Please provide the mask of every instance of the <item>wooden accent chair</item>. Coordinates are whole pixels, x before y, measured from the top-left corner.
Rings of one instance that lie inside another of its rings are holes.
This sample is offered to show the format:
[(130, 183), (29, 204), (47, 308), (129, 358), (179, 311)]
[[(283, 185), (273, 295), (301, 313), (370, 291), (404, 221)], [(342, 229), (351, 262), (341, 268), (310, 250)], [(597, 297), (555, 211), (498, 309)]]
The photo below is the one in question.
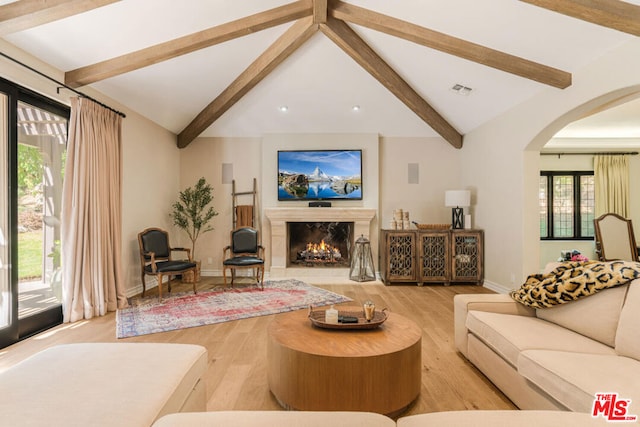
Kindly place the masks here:
[[(159, 299), (162, 299), (162, 280), (164, 276), (168, 276), (168, 291), (171, 292), (171, 277), (192, 271), (195, 275), (196, 266), (191, 257), (191, 252), (190, 248), (170, 247), (168, 233), (160, 228), (147, 228), (138, 234), (138, 239), (140, 251), (141, 270), (141, 274), (143, 289), (142, 296), (144, 296), (146, 291), (146, 286), (145, 279), (146, 275), (156, 276), (158, 284), (158, 289)], [(177, 251), (182, 252), (186, 252), (188, 260), (172, 260), (172, 253)], [(195, 280), (193, 286), (194, 293), (197, 293)]]
[(224, 286), (227, 287), (227, 269), (231, 270), (231, 287), (233, 287), (236, 269), (255, 269), (255, 279), (258, 285), (263, 289), (264, 267), (264, 247), (259, 244), (259, 237), (258, 230), (251, 227), (242, 227), (232, 231), (231, 232), (230, 240), (231, 244), (223, 249), (223, 266)]
[(614, 213), (607, 213), (595, 219), (594, 224), (596, 239), (596, 250), (599, 260), (604, 261), (618, 260), (635, 261), (639, 261), (638, 256), (638, 250), (633, 230), (632, 221)]

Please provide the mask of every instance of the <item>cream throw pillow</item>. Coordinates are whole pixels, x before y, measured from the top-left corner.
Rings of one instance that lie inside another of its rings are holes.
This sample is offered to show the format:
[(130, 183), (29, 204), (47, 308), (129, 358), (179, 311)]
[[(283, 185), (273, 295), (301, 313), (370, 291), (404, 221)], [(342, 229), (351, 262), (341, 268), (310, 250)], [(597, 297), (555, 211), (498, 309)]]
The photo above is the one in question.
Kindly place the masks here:
[(621, 314), (615, 341), (615, 348), (618, 354), (624, 356), (640, 360), (640, 279), (636, 279), (629, 284), (629, 290)]
[[(612, 347), (616, 345), (616, 333), (623, 303), (629, 284), (603, 290), (595, 294), (575, 301), (549, 308), (536, 309), (537, 317), (559, 325)], [(638, 295), (639, 303), (635, 310), (640, 311), (640, 295)]]

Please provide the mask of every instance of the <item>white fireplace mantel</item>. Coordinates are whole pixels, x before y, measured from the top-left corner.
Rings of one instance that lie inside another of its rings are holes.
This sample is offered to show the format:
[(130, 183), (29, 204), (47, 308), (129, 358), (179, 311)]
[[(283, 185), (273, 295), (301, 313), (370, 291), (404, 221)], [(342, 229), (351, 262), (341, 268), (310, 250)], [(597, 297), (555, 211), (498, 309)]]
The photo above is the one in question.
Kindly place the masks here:
[(354, 222), (354, 236), (358, 237), (362, 234), (369, 239), (370, 231), (370, 225), (376, 214), (376, 209), (362, 208), (343, 208), (331, 207), (327, 208), (319, 207), (296, 207), (286, 208), (264, 208), (264, 214), (270, 223), (271, 245), (270, 250), (271, 258), (270, 277), (281, 277), (288, 276), (287, 271), (288, 247), (287, 222)]

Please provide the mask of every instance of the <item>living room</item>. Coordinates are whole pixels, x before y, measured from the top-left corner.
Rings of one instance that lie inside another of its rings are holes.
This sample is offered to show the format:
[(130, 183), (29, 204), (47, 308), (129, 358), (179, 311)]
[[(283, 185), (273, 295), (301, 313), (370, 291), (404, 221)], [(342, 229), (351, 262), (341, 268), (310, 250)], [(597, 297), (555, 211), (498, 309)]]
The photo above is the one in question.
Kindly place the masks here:
[[(289, 111), (293, 124), (259, 133), (237, 131), (251, 122), (242, 115), (252, 109), (253, 97), (267, 96), (269, 91), (260, 85), (226, 113), (209, 134), (197, 137), (184, 148), (177, 148), (177, 132), (139, 112), (136, 103), (129, 104), (118, 98), (118, 91), (106, 84), (101, 87), (106, 92), (112, 89), (112, 97), (104, 94), (100, 85), (81, 87), (82, 91), (125, 113), (123, 124), (122, 263), (127, 297), (141, 293), (138, 232), (153, 225), (169, 230), (174, 245), (187, 245), (188, 239), (172, 225), (169, 214), (179, 192), (204, 176), (214, 189), (214, 205), (219, 214), (212, 223), (215, 230), (199, 240), (198, 256), (202, 262), (202, 275), (216, 278), (221, 275), (223, 256), (222, 248), (228, 244), (232, 223), (232, 197), (228, 171), (239, 190), (250, 189), (255, 178), (258, 183), (258, 224), (268, 257), (271, 252), (270, 220), (264, 215), (265, 208), (306, 207), (305, 202), (278, 202), (277, 197), (277, 151), (291, 149), (360, 149), (363, 153), (363, 199), (359, 201), (335, 201), (333, 207), (371, 208), (376, 210), (369, 234), (377, 268), (380, 229), (386, 228), (397, 208), (409, 212), (411, 219), (420, 223), (447, 223), (451, 221), (451, 208), (445, 205), (445, 191), (455, 189), (471, 190), (471, 206), (464, 212), (471, 215), (472, 227), (484, 230), (484, 287), (502, 294), (520, 286), (529, 274), (541, 271), (543, 265), (559, 256), (559, 247), (547, 249), (539, 239), (539, 210), (538, 187), (540, 171), (553, 160), (539, 156), (556, 133), (572, 122), (624, 99), (632, 99), (640, 95), (640, 39), (604, 28), (609, 42), (597, 54), (580, 56), (581, 63), (552, 57), (555, 64), (571, 71), (572, 85), (563, 90), (528, 81), (526, 96), (483, 122), (468, 126), (460, 150), (430, 129), (420, 134), (386, 132), (387, 124), (380, 119), (388, 111), (389, 121), (400, 115), (399, 121), (412, 127), (428, 126), (391, 95), (387, 94), (379, 117), (380, 128), (350, 128), (326, 126), (326, 122), (305, 128), (298, 125), (302, 116), (315, 114)], [(2, 59), (1, 77), (34, 90), (62, 103), (69, 104), (69, 93), (16, 64)], [(7, 37), (0, 40), (1, 51), (63, 82), (67, 70), (54, 67), (47, 58), (30, 55), (26, 45), (19, 47)], [(636, 225), (640, 222), (640, 160), (635, 155), (631, 160), (630, 217)], [(177, 102), (171, 109), (182, 127), (190, 120)], [(373, 80), (367, 73), (359, 69), (358, 77)], [(418, 180), (410, 180), (410, 170), (418, 171)], [(289, 119), (280, 117), (278, 124)], [(553, 150), (571, 151), (564, 147)], [(549, 167), (566, 168), (562, 164)], [(277, 73), (269, 77), (276, 81)]]
[[(403, 209), (410, 212), (412, 220), (425, 223), (449, 222), (450, 212), (444, 205), (444, 192), (449, 189), (469, 189), (472, 193), (471, 213), (473, 226), (485, 230), (485, 280), (488, 286), (503, 289), (515, 288), (528, 274), (539, 270), (546, 260), (540, 260), (540, 245), (538, 235), (537, 180), (540, 168), (540, 151), (555, 133), (571, 122), (613, 101), (637, 93), (638, 83), (635, 68), (637, 38), (622, 35), (617, 45), (598, 58), (573, 71), (573, 85), (566, 89), (543, 88), (529, 98), (465, 134), (463, 149), (455, 149), (440, 137), (385, 136), (381, 131), (374, 131), (378, 141), (377, 153), (365, 152), (365, 156), (378, 157), (379, 161), (366, 166), (364, 172), (371, 175), (367, 187), (377, 177), (377, 187), (364, 188), (364, 204), (377, 208), (378, 214), (371, 231), (374, 240), (378, 229), (387, 225), (394, 209)], [(175, 134), (142, 117), (134, 110), (88, 87), (86, 91), (128, 114), (123, 125), (123, 265), (129, 295), (139, 291), (139, 271), (136, 237), (139, 231), (151, 225), (172, 229), (168, 211), (180, 190), (193, 184), (198, 177), (205, 176), (214, 188), (214, 204), (221, 213), (214, 221), (215, 232), (202, 245), (203, 270), (219, 271), (221, 253), (217, 248), (223, 247), (232, 224), (231, 215), (230, 185), (222, 183), (222, 164), (232, 164), (238, 188), (250, 188), (253, 177), (258, 179), (261, 192), (259, 199), (263, 208), (278, 203), (264, 191), (275, 188), (264, 166), (275, 167), (275, 159), (264, 152), (263, 136), (222, 136), (199, 139), (185, 149), (176, 148)], [(53, 99), (67, 102), (69, 94), (19, 66), (4, 60), (3, 77), (37, 90)], [(353, 147), (338, 130), (319, 131), (314, 128), (292, 133), (312, 136), (314, 148)], [(39, 70), (64, 81), (63, 73), (2, 39), (2, 52), (38, 66)], [(640, 202), (631, 179), (631, 217), (636, 223), (640, 221)], [(407, 184), (407, 165), (418, 162), (419, 184)], [(148, 158), (150, 152), (155, 160), (147, 167), (140, 167), (142, 159)], [(198, 152), (202, 150), (212, 156), (208, 162)], [(190, 164), (196, 157), (200, 163), (195, 168)], [(183, 237), (175, 233), (176, 244)], [(283, 141), (283, 147), (293, 143)]]

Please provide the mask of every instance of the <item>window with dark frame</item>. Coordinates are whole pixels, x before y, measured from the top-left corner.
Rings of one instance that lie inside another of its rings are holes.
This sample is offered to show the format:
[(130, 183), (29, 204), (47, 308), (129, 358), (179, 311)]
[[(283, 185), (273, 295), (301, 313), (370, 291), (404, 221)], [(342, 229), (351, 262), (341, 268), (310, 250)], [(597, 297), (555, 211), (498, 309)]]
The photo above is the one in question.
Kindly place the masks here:
[(594, 236), (594, 230), (593, 221), (595, 217), (595, 192), (593, 171), (541, 171), (539, 188), (540, 222), (540, 239), (545, 240), (591, 240)]

